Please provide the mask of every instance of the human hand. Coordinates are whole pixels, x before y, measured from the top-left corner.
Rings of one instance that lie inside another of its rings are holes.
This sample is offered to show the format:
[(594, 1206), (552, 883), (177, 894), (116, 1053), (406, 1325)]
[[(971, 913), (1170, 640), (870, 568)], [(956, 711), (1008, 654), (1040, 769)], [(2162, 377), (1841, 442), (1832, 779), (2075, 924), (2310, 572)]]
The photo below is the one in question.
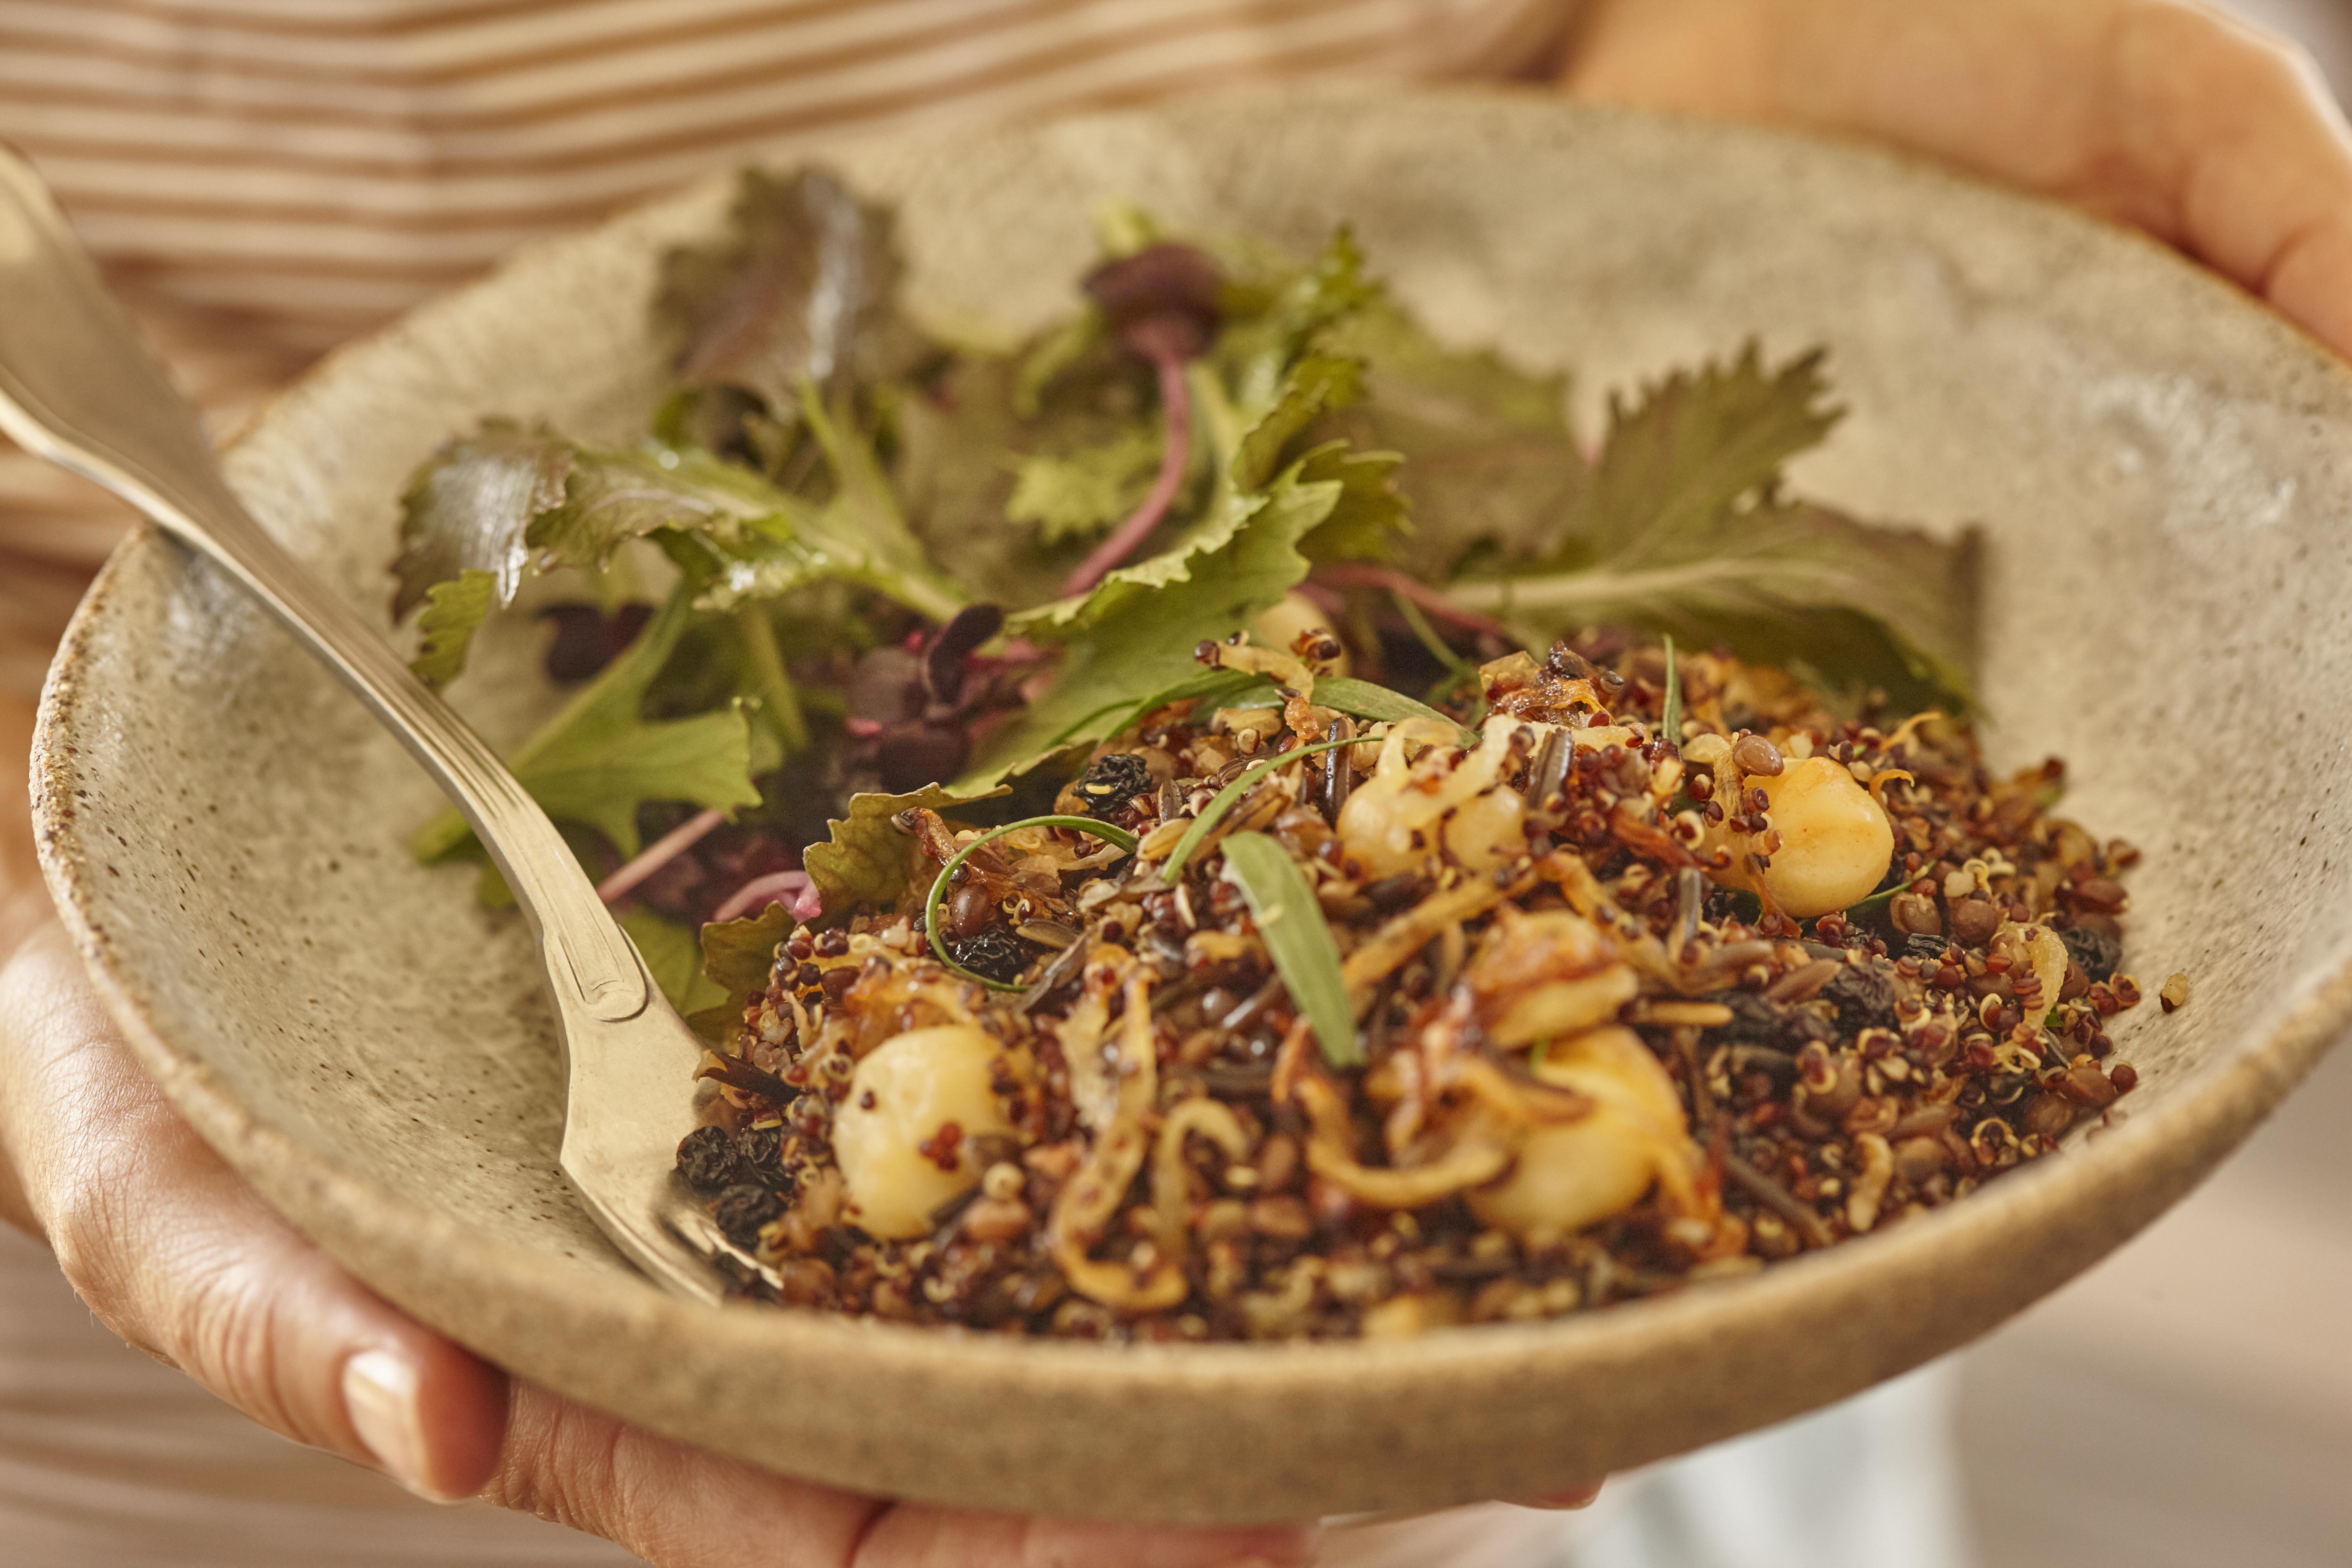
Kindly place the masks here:
[[(1309, 1559), (1314, 1532), (1292, 1529), (1171, 1530), (1032, 1520), (888, 1502), (797, 1482), (646, 1431), (501, 1373), (375, 1297), (278, 1218), (183, 1121), (141, 1069), (94, 994), (32, 871), (20, 796), (0, 795), (0, 1216), (49, 1240), (67, 1276), (107, 1327), (282, 1435), (384, 1471), (411, 1490), (444, 1501), (476, 1496), (605, 1537), (663, 1568), (1210, 1568), (1252, 1561), (1284, 1566)], [(30, 714), (22, 705), (0, 701), (0, 755), (20, 756)]]
[(1563, 79), (1570, 91), (1587, 100), (1780, 122), (1875, 137), (2141, 226), (2259, 295), (2341, 353), (2352, 356), (2352, 136), (2311, 62), (2294, 47), (2187, 0), (1595, 0)]

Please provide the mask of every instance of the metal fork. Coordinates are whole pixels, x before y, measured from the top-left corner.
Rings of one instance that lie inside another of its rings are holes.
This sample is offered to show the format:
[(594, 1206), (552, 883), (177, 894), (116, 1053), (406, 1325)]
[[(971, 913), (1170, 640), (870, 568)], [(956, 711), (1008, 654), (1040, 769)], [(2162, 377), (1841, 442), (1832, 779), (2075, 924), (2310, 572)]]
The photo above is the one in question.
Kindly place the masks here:
[(548, 817), (491, 751), (367, 626), (260, 528), (226, 483), (193, 407), (174, 390), (69, 229), (41, 179), (16, 152), (0, 145), (0, 427), (23, 447), (101, 485), (228, 574), (270, 612), (393, 731), (460, 809), (513, 890), (540, 949), (562, 1039), (568, 1096), (559, 1165), (600, 1226), (622, 1252), (663, 1286), (709, 1302), (723, 1299), (728, 1273), (766, 1272), (725, 1239), (674, 1175), (676, 1143), (693, 1125), (693, 1077), (703, 1047), (660, 992)]

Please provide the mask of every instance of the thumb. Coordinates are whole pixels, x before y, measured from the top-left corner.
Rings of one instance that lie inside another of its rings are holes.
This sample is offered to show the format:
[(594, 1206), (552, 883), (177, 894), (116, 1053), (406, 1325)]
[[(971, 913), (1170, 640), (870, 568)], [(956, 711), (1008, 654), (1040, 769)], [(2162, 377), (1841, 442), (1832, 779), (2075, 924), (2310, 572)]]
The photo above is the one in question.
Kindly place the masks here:
[(31, 938), (0, 974), (0, 1127), (28, 1203), (67, 1276), (101, 1321), (125, 1340), (185, 1372), (223, 1399), (281, 1435), (378, 1468), (419, 1495), (449, 1501), (478, 1491), (495, 1466), (508, 1408), (504, 1376), (375, 1297), (278, 1218), (196, 1136), (142, 1073), (90, 991), (62, 932), (53, 926)]

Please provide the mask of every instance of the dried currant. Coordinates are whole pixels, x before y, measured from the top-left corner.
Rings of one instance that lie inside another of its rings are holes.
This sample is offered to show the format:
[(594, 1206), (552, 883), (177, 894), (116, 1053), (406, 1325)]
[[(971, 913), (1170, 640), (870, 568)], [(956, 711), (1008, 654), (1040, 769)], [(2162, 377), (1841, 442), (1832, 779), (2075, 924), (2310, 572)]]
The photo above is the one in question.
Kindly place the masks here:
[(695, 1189), (713, 1191), (729, 1186), (736, 1178), (740, 1161), (736, 1146), (723, 1128), (703, 1125), (686, 1135), (677, 1147), (677, 1170)]
[(1098, 820), (1109, 820), (1125, 809), (1133, 798), (1152, 789), (1150, 766), (1142, 756), (1129, 752), (1109, 752), (1095, 760), (1076, 786), (1076, 794), (1084, 803), (1085, 814)]
[(2112, 978), (2120, 961), (2121, 945), (2117, 939), (2094, 927), (2076, 926), (2059, 929), (2058, 935), (2074, 962), (2094, 983), (2105, 982)]
[(973, 936), (959, 940), (951, 938), (946, 942), (950, 955), (962, 967), (983, 977), (1004, 984), (1013, 983), (1029, 963), (1029, 954), (1021, 943), (1001, 927), (985, 930)]
[(1841, 1029), (1849, 1035), (1865, 1027), (1897, 1027), (1896, 994), (1892, 973), (1874, 963), (1858, 964), (1845, 963), (1817, 994), (1836, 1007)]
[(729, 1187), (719, 1197), (714, 1208), (714, 1217), (722, 1233), (734, 1244), (748, 1250), (757, 1246), (759, 1230), (782, 1215), (785, 1208), (781, 1195), (765, 1185), (745, 1184)]
[(776, 1127), (758, 1127), (745, 1130), (735, 1139), (735, 1150), (741, 1163), (755, 1180), (780, 1192), (789, 1193), (795, 1184), (782, 1159), (782, 1131)]

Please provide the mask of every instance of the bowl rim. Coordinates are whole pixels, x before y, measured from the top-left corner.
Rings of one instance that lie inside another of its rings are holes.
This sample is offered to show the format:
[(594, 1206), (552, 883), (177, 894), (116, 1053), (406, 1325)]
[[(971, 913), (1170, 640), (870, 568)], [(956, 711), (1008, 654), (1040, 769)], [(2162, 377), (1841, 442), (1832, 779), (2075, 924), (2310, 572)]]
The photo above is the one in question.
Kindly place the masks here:
[[(2190, 1071), (2166, 1100), (2055, 1159), (2009, 1174), (1993, 1189), (1895, 1227), (1703, 1288), (1531, 1324), (1494, 1324), (1400, 1340), (1138, 1345), (989, 1334), (739, 1303), (715, 1310), (667, 1295), (640, 1275), (623, 1279), (551, 1253), (511, 1246), (402, 1194), (255, 1115), (194, 1052), (176, 1043), (170, 1008), (142, 982), (139, 958), (108, 931), (81, 795), (80, 734), (106, 721), (92, 647), (110, 632), (110, 609), (132, 569), (177, 545), (142, 521), (110, 555), (69, 624), (42, 693), (32, 752), (32, 796), (40, 864), (61, 921), (105, 1005), (144, 1068), (208, 1143), (306, 1234), (324, 1215), (408, 1258), (442, 1258), (445, 1270), (504, 1292), (512, 1303), (581, 1318), (583, 1282), (611, 1300), (586, 1304), (589, 1319), (663, 1336), (719, 1336), (742, 1353), (846, 1357), (915, 1376), (955, 1372), (1030, 1390), (1083, 1385), (1133, 1394), (1180, 1385), (1276, 1385), (1306, 1396), (1376, 1378), (1422, 1384), (1543, 1363), (1599, 1365), (1786, 1312), (1790, 1306), (1931, 1272), (1930, 1257), (1989, 1245), (2083, 1205), (2113, 1202), (2116, 1222), (2093, 1258), (2121, 1243), (2195, 1183), (2277, 1104), (2352, 1024), (2352, 954), (2315, 968), (2305, 994), (2267, 1031)], [(1702, 125), (1713, 134), (1859, 153), (1918, 177), (2000, 192), (2025, 222), (2072, 224), (2126, 238), (2204, 281), (2220, 308), (2264, 317), (2284, 347), (2323, 364), (2352, 392), (2352, 368), (2234, 285), (2136, 230), (1909, 155), (1844, 137), (1573, 104), (1539, 94), (1548, 110), (1563, 114)], [(457, 303), (646, 215), (699, 200), (735, 177), (732, 169), (704, 175), (590, 226), (520, 247), (486, 274), (330, 353), (258, 406), (221, 447), (226, 459), (314, 385), (422, 336)], [(2157, 1150), (2190, 1151), (2196, 1170), (2150, 1204), (2128, 1189)], [(1521, 89), (1418, 89), (1406, 97), (1454, 103), (1519, 103), (1538, 96)], [(1201, 100), (1068, 118), (1149, 119), (1199, 106)], [(878, 139), (855, 136), (810, 147), (803, 158)], [(2086, 1258), (2024, 1296), (2020, 1307), (2072, 1276)], [(327, 1251), (353, 1267), (335, 1239), (320, 1238)], [(933, 141), (922, 131), (879, 141)], [(1885, 1365), (1864, 1383), (1904, 1369)]]

